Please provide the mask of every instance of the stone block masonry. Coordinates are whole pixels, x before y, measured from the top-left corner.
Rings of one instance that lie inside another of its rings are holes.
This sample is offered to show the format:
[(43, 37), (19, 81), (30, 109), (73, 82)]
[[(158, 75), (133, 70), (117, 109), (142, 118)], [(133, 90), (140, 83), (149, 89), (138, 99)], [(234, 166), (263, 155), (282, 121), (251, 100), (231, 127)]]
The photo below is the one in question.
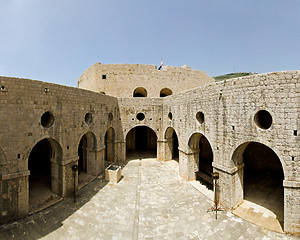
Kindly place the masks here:
[[(235, 209), (243, 200), (244, 188), (245, 150), (249, 144), (257, 143), (271, 150), (279, 159), (284, 177), (282, 184), (284, 191), (284, 232), (300, 233), (300, 158), (300, 143), (299, 139), (300, 123), (300, 71), (290, 71), (259, 74), (219, 82), (215, 82), (203, 72), (182, 68), (167, 67), (163, 70), (157, 70), (155, 66), (139, 65), (103, 65), (98, 63), (94, 65), (81, 76), (78, 82), (80, 89), (26, 79), (0, 77), (0, 213), (0, 222), (7, 222), (25, 216), (29, 211), (29, 187), (31, 173), (27, 162), (35, 145), (46, 138), (51, 146), (51, 174), (52, 191), (63, 197), (71, 193), (73, 188), (73, 178), (72, 165), (79, 163), (80, 157), (87, 160), (81, 167), (89, 175), (97, 176), (105, 170), (105, 160), (112, 162), (126, 162), (126, 137), (130, 130), (138, 126), (144, 126), (152, 129), (157, 138), (157, 158), (164, 161), (170, 159), (172, 155), (174, 138), (171, 133), (175, 132), (178, 139), (179, 161), (179, 171), (182, 178), (188, 181), (196, 178), (195, 174), (199, 166), (199, 139), (204, 135), (210, 145), (213, 153), (212, 168), (220, 174), (220, 199), (222, 206), (229, 210)], [(132, 97), (134, 90), (139, 87), (145, 87), (148, 97)], [(159, 97), (162, 88), (170, 88), (173, 94), (167, 97)], [(259, 167), (274, 167), (261, 161)]]

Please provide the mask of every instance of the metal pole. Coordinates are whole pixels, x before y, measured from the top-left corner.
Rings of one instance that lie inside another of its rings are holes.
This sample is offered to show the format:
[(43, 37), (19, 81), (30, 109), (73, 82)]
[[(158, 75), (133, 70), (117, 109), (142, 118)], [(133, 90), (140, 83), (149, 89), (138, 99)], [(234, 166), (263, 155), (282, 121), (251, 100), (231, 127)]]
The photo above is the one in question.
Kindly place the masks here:
[(76, 174), (78, 171), (78, 165), (76, 164), (75, 163), (72, 167), (74, 179), (73, 185), (74, 185), (73, 195), (74, 203), (76, 202)]
[(216, 187), (217, 179), (214, 179), (214, 201), (215, 205), (216, 219), (217, 219), (218, 204), (217, 201), (217, 193), (216, 189), (217, 191)]
[(214, 196), (214, 207), (212, 207), (209, 211), (208, 209), (209, 213), (211, 211), (215, 211), (215, 214), (217, 220), (217, 212), (220, 211), (224, 211), (223, 209), (219, 207), (217, 192), (218, 181), (219, 177), (219, 173), (215, 172), (213, 172), (212, 175), (213, 180)]
[(74, 185), (73, 195), (74, 203), (76, 202), (76, 171), (74, 171), (74, 181), (73, 185)]

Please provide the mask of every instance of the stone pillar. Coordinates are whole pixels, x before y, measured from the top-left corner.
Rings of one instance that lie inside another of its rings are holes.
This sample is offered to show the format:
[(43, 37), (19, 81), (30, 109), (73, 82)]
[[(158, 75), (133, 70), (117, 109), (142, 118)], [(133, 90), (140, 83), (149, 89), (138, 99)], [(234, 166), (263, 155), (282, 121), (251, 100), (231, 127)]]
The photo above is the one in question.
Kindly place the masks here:
[[(72, 167), (74, 164), (78, 165), (79, 156), (72, 157), (74, 158), (64, 160), (61, 164), (55, 163), (57, 162), (52, 162), (52, 170), (56, 170), (52, 174), (52, 191), (57, 194), (63, 197), (64, 197), (72, 193), (73, 193), (74, 187), (74, 173), (72, 169)], [(78, 170), (75, 176), (75, 188), (78, 189)]]
[(161, 141), (157, 141), (157, 159), (161, 161), (171, 160), (174, 151), (173, 140), (174, 140), (173, 138), (169, 138)]
[(134, 127), (132, 130), (128, 132), (126, 139), (126, 149), (128, 146), (128, 150), (133, 151), (137, 150), (135, 148), (135, 137), (136, 133), (135, 135), (136, 130)]
[(99, 175), (99, 164), (97, 160), (97, 150), (94, 148), (88, 148), (87, 146), (86, 150), (87, 164), (86, 168), (87, 172), (87, 174), (95, 176)]
[(174, 139), (172, 138), (169, 138), (165, 139), (164, 143), (165, 147), (164, 150), (165, 148), (165, 153), (164, 160), (171, 160), (172, 158), (172, 156), (174, 152), (174, 147), (173, 143)]
[(125, 163), (126, 161), (126, 141), (116, 141), (115, 146), (115, 161), (118, 163)]
[(106, 158), (108, 162), (114, 162), (115, 160), (115, 150), (114, 145), (115, 147), (115, 142), (113, 140), (109, 139), (107, 139), (106, 142)]
[(219, 178), (219, 191), (220, 203), (224, 208), (232, 210), (242, 203), (243, 199), (243, 170), (244, 164), (241, 164), (232, 168), (229, 168), (218, 164), (214, 162), (213, 161), (214, 172), (218, 172), (220, 177)]
[(295, 234), (299, 234), (300, 232), (300, 182), (283, 180), (284, 192), (284, 231), (290, 233)]
[(157, 160), (162, 161), (164, 160), (164, 141), (158, 140), (157, 141)]
[(97, 171), (96, 169), (97, 175), (98, 175), (102, 174), (105, 170), (105, 147), (101, 149), (99, 149), (96, 151), (97, 167)]
[(184, 152), (183, 150), (179, 149), (179, 171), (180, 175), (183, 179), (187, 181), (196, 180), (196, 176), (195, 172), (198, 171), (198, 161), (197, 159), (199, 154), (199, 150), (191, 152)]
[(30, 173), (27, 169), (27, 171), (15, 173), (6, 174), (2, 174), (0, 177), (0, 224), (5, 223), (27, 215), (29, 212), (29, 177)]

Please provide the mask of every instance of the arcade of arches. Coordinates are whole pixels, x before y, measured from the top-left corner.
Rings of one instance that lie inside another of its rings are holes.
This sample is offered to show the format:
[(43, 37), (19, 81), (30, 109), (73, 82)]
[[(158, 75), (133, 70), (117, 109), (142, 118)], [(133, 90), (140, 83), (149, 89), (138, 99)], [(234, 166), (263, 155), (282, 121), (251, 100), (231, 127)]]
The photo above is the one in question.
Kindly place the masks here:
[[(282, 229), (283, 229), (284, 214), (284, 193), (283, 185), (284, 175), (282, 166), (280, 160), (274, 151), (265, 145), (255, 142), (246, 142), (238, 147), (234, 152), (232, 158), (234, 165), (239, 166), (245, 166), (239, 169), (237, 185), (235, 189), (236, 193), (236, 212), (239, 212), (239, 208), (243, 206), (243, 202), (247, 201), (263, 207), (274, 214)], [(60, 185), (59, 172), (59, 163), (62, 159), (62, 150), (59, 143), (52, 139), (43, 139), (37, 143), (31, 150), (28, 161), (28, 170), (30, 170), (29, 183), (29, 201), (30, 211), (33, 211), (44, 202), (54, 198), (58, 199), (61, 194)], [(211, 175), (213, 171), (213, 153), (212, 148), (207, 138), (202, 134), (198, 133), (194, 133), (188, 141), (190, 161), (194, 166), (196, 179), (209, 189), (212, 189), (212, 182)], [(127, 133), (126, 140), (126, 148), (127, 160), (139, 153), (139, 158), (145, 158), (149, 157), (154, 158), (157, 156), (157, 147), (158, 141), (156, 133), (150, 128), (146, 126), (136, 126)], [(78, 164), (79, 168), (78, 177), (78, 186), (88, 183), (95, 174), (93, 170), (96, 163), (96, 155), (95, 150), (97, 146), (95, 134), (88, 132), (80, 139), (78, 147)], [(165, 160), (172, 159), (179, 161), (178, 138), (175, 130), (170, 126), (165, 132), (164, 139), (165, 149), (164, 147)], [(108, 164), (115, 161), (115, 132), (113, 128), (108, 128), (105, 134), (105, 143), (104, 158)]]

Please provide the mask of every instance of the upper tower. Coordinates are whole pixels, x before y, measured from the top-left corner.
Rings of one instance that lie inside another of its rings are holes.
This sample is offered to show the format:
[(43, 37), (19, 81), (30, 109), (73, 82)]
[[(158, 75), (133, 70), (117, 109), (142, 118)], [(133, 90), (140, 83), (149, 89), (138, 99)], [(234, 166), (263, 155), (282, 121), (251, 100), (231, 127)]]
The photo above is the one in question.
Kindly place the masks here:
[(200, 86), (206, 85), (214, 82), (214, 79), (207, 75), (205, 72), (197, 70), (193, 70), (187, 66), (177, 67), (166, 66), (159, 71), (155, 65), (131, 64), (106, 64), (96, 63), (86, 70), (81, 76), (78, 81), (78, 87), (81, 88), (98, 92), (117, 97), (162, 97)]

